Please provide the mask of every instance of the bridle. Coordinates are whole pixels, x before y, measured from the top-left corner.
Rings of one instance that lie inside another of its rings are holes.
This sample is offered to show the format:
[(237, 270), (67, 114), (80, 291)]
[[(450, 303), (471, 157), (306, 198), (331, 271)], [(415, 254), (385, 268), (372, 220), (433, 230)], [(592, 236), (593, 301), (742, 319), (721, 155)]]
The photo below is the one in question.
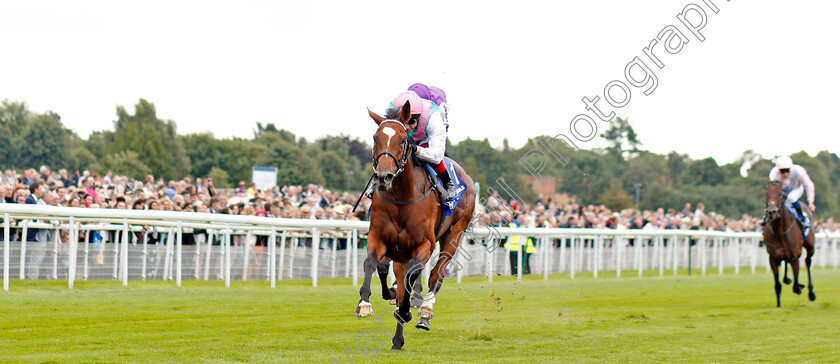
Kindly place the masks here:
[[(403, 154), (401, 158), (397, 158), (394, 154), (387, 150), (385, 150), (376, 155), (373, 159), (373, 170), (375, 176), (377, 174), (378, 159), (384, 155), (393, 158), (397, 165), (397, 170), (394, 175), (394, 180), (398, 177), (400, 173), (404, 171), (409, 159), (414, 155), (417, 147), (415, 144), (410, 142), (410, 138), (406, 137), (401, 143), (400, 147)], [(377, 188), (376, 193), (383, 201), (397, 205), (412, 205), (418, 203), (430, 195), (430, 194), (436, 190), (432, 187), (430, 187), (418, 198), (411, 201), (405, 201), (390, 199), (382, 195)], [(384, 120), (380, 125), (388, 122), (397, 123), (403, 127), (404, 131), (408, 132), (406, 126), (401, 122), (397, 120), (392, 120)]]
[[(380, 157), (384, 155), (393, 158), (397, 165), (397, 170), (394, 175), (395, 179), (404, 169), (415, 148), (414, 144), (409, 143), (409, 138), (406, 137), (401, 143), (400, 147), (403, 153), (402, 158), (398, 159), (395, 155), (386, 149), (375, 156), (372, 161), (373, 163), (373, 171), (375, 175), (377, 172), (378, 161)], [(380, 125), (390, 122), (399, 124), (407, 134), (407, 129), (402, 122), (395, 120), (385, 120)]]
[[(765, 205), (765, 213), (768, 214), (768, 218), (771, 214), (775, 214), (778, 213), (781, 206), (786, 201), (787, 195), (783, 192), (785, 191), (781, 191), (779, 195), (780, 201), (780, 203), (776, 204), (774, 209), (769, 208), (770, 204), (768, 201)], [(775, 181), (768, 183), (767, 187), (774, 186), (779, 186), (780, 184), (779, 182)]]
[[(782, 190), (779, 195), (780, 203), (775, 204), (775, 208), (771, 209), (769, 207), (769, 203), (765, 203), (765, 214), (767, 217), (767, 228), (776, 236), (781, 236), (786, 235), (795, 224), (795, 221), (792, 221), (785, 232), (781, 234), (772, 231), (771, 216), (779, 215), (777, 218), (781, 218), (780, 210), (783, 206), (787, 198), (787, 194)], [(777, 181), (773, 181), (768, 184), (768, 187), (773, 186), (779, 186), (782, 184)]]

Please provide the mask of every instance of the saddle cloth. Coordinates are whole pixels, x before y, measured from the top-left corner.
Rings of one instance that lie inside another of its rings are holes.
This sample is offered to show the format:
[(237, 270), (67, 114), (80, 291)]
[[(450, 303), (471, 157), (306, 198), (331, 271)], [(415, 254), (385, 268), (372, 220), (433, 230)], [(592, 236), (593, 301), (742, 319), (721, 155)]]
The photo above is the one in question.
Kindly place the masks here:
[[(456, 195), (451, 199), (442, 203), (442, 215), (447, 216), (451, 216), (453, 211), (460, 202), (467, 187), (464, 181), (460, 177), (454, 167), (452, 160), (448, 157), (444, 157), (444, 162), (447, 171), (454, 185), (455, 185)], [(423, 165), (430, 176), (436, 176), (437, 174), (434, 170), (433, 166), (427, 163), (423, 163)], [(435, 177), (438, 182), (436, 183), (442, 183), (439, 178)]]
[[(797, 217), (796, 218), (799, 222), (801, 227), (805, 225), (805, 219), (808, 217), (804, 216), (800, 216), (792, 205), (785, 204), (785, 206), (793, 216)], [(803, 236), (803, 240), (804, 242), (807, 238), (808, 232), (810, 228), (810, 227), (806, 228), (802, 228), (803, 232), (802, 231)]]

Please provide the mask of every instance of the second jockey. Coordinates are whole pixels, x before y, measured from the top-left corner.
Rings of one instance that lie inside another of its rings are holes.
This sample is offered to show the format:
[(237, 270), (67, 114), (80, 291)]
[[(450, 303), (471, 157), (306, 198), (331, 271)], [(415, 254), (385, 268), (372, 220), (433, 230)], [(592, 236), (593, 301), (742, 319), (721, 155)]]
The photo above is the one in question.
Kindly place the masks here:
[(806, 171), (802, 166), (794, 164), (789, 156), (781, 156), (776, 159), (775, 166), (770, 172), (769, 177), (770, 181), (777, 181), (781, 183), (782, 190), (788, 195), (785, 204), (794, 208), (803, 222), (803, 228), (807, 228), (810, 224), (807, 215), (803, 214), (799, 200), (805, 192), (809, 208), (813, 213), (815, 210), (815, 204), (814, 185)]

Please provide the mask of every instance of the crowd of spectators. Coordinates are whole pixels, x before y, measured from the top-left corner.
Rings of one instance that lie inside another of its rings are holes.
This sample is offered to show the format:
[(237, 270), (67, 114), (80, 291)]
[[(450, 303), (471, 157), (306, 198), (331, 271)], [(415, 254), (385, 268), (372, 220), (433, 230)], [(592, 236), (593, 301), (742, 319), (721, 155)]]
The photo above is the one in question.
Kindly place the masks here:
[[(318, 185), (276, 187), (261, 192), (254, 184), (239, 182), (235, 189), (216, 189), (211, 178), (186, 178), (176, 181), (165, 181), (150, 175), (139, 181), (123, 176), (115, 176), (109, 171), (104, 176), (86, 171), (70, 174), (65, 170), (53, 171), (47, 166), (41, 166), (39, 170), (31, 169), (19, 173), (10, 169), (4, 172), (0, 186), (0, 195), (5, 203), (23, 203), (30, 192), (29, 186), (37, 181), (48, 187), (42, 198), (47, 205), (76, 207), (203, 212), (287, 218), (355, 220), (366, 220), (370, 200), (363, 197), (359, 207), (353, 212), (353, 205), (359, 196), (348, 192), (331, 191)], [(613, 211), (602, 205), (585, 205), (574, 203), (558, 203), (540, 194), (533, 204), (515, 200), (507, 201), (495, 192), (486, 199), (485, 205), (477, 207), (481, 226), (507, 226), (511, 223), (521, 226), (567, 228), (648, 229), (684, 229), (730, 231), (760, 231), (761, 216), (744, 215), (739, 218), (728, 218), (712, 211), (707, 211), (702, 203), (686, 203), (682, 210), (660, 208), (654, 211), (642, 211), (631, 208)], [(840, 231), (840, 225), (829, 219), (816, 222), (815, 226), (818, 230)]]
[[(763, 216), (751, 216), (744, 213), (740, 219), (727, 217), (713, 211), (707, 212), (702, 202), (693, 207), (691, 203), (686, 203), (681, 210), (659, 208), (655, 210), (641, 210), (630, 208), (613, 211), (602, 205), (586, 205), (574, 203), (560, 204), (545, 198), (541, 193), (532, 205), (513, 199), (508, 202), (495, 191), (487, 198), (485, 205), (479, 207), (481, 223), (487, 226), (508, 226), (512, 223), (517, 226), (557, 228), (641, 229), (663, 229), (708, 230), (732, 232), (750, 232), (762, 230), (761, 223)], [(815, 225), (816, 231), (823, 231), (840, 232), (840, 224), (834, 222), (833, 218), (817, 221)]]
[(38, 172), (32, 168), (19, 174), (12, 170), (5, 170), (0, 188), (4, 203), (23, 203), (30, 192), (29, 186), (37, 181), (48, 188), (42, 198), (47, 205), (73, 207), (197, 212), (293, 218), (359, 220), (365, 218), (367, 202), (352, 213), (352, 205), (358, 197), (347, 193), (334, 192), (317, 185), (276, 187), (265, 191), (257, 190), (255, 184), (239, 183), (236, 189), (216, 189), (211, 178), (184, 178), (178, 181), (165, 181), (148, 174), (142, 181), (122, 176), (115, 176), (110, 171), (103, 175), (86, 171), (70, 175), (63, 169), (57, 172), (51, 171), (49, 167), (43, 165)]

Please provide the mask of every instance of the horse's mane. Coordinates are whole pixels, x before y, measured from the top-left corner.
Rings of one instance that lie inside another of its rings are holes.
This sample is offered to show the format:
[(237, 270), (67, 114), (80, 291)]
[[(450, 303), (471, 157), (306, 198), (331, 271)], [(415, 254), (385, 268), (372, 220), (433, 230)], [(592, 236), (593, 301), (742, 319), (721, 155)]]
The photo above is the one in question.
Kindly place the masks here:
[[(401, 109), (392, 107), (388, 109), (387, 110), (385, 114), (385, 118), (389, 119), (398, 120), (400, 116), (400, 110)], [(413, 114), (412, 119), (414, 119), (414, 122), (419, 122), (419, 115), (414, 115)], [(411, 123), (411, 120), (409, 120), (409, 123)]]
[(399, 117), (399, 109), (395, 108), (389, 108), (386, 112), (385, 114), (385, 118), (397, 120)]

